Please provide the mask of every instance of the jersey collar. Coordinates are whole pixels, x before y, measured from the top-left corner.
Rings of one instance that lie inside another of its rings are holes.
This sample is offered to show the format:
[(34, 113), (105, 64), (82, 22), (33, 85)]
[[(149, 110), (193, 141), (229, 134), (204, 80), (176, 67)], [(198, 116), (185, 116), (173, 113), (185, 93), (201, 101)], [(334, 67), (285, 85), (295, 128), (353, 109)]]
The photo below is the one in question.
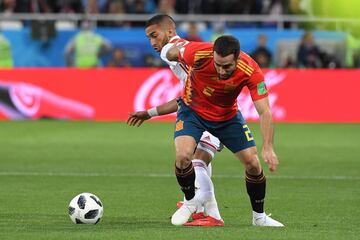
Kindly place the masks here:
[(181, 38), (177, 35), (173, 37), (169, 40), (169, 43), (171, 43), (175, 40), (179, 39)]

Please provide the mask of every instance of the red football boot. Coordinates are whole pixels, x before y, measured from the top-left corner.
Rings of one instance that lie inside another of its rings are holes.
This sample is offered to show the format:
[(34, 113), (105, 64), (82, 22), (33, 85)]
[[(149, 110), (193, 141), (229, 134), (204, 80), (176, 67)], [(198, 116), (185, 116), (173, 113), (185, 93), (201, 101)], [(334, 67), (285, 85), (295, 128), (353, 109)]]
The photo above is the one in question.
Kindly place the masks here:
[(176, 204), (177, 208), (179, 208), (183, 205), (183, 201), (178, 201)]
[(192, 218), (193, 220), (197, 220), (206, 218), (206, 217), (203, 212), (196, 213), (196, 212), (192, 214)]
[[(192, 219), (195, 220), (201, 219), (205, 218), (205, 216), (203, 212), (198, 212), (200, 213), (193, 213), (192, 215)], [(183, 201), (178, 201), (176, 204), (179, 209), (183, 204)]]
[(222, 227), (224, 226), (224, 222), (222, 220), (218, 220), (210, 216), (207, 216), (207, 217), (200, 219), (195, 220), (191, 222), (188, 222), (183, 225), (188, 226), (208, 226), (206, 227), (218, 226)]

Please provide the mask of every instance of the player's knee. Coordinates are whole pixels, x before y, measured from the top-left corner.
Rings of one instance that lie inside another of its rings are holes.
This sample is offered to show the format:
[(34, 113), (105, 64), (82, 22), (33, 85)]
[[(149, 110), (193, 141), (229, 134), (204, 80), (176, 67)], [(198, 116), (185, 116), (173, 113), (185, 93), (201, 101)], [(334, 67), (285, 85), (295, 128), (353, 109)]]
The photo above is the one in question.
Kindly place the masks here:
[(248, 174), (255, 175), (259, 175), (261, 173), (262, 169), (260, 165), (260, 164), (258, 165), (247, 165), (246, 167), (246, 171)]
[(183, 169), (187, 167), (190, 164), (191, 160), (191, 156), (193, 155), (185, 152), (180, 152), (176, 154), (176, 166), (181, 169)]
[(250, 158), (246, 161), (244, 163), (246, 171), (251, 174), (256, 175), (260, 173), (261, 171), (261, 165), (259, 160), (257, 156), (253, 156), (255, 157)]
[(255, 149), (251, 149), (251, 150), (246, 152), (246, 154), (243, 154), (242, 157), (242, 161), (246, 168), (247, 172), (252, 173), (256, 173), (261, 171), (261, 167), (259, 159), (257, 154), (257, 150)]

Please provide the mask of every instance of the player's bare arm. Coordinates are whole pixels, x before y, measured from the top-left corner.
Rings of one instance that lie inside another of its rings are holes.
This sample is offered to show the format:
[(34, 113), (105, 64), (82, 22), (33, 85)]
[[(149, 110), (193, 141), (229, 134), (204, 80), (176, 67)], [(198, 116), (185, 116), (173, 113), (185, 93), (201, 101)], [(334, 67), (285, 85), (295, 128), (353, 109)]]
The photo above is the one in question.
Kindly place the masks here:
[(178, 39), (178, 41), (174, 43), (172, 47), (168, 50), (166, 54), (166, 58), (170, 61), (179, 61), (178, 55), (179, 57), (180, 49), (188, 42), (180, 42)]
[(152, 118), (154, 116), (159, 116), (168, 114), (176, 112), (178, 108), (177, 101), (177, 99), (173, 99), (173, 100), (146, 111), (140, 111), (131, 113), (130, 112), (127, 120), (127, 124), (131, 126), (135, 126), (139, 127), (145, 121)]
[(264, 160), (268, 165), (270, 171), (272, 172), (276, 171), (278, 164), (279, 164), (277, 156), (273, 149), (274, 127), (273, 129), (272, 115), (269, 103), (268, 97), (260, 99), (254, 102), (255, 107), (259, 115), (260, 119), (260, 126), (263, 139), (262, 156)]

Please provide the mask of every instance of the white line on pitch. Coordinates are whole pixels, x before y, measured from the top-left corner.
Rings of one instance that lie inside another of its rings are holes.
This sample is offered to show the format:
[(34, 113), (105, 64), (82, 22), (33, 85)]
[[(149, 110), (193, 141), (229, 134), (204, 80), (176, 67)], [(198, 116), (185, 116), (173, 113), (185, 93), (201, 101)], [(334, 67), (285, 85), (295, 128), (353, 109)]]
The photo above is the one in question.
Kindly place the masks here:
[[(128, 173), (119, 174), (97, 173), (88, 173), (54, 172), (20, 172), (0, 171), (0, 176), (42, 176), (65, 177), (141, 177), (164, 178), (170, 178), (176, 177), (172, 174), (164, 174)], [(279, 175), (269, 175), (268, 173), (267, 178), (272, 179), (283, 179), (306, 180), (360, 180), (360, 177), (354, 176), (301, 176)], [(216, 178), (245, 178), (241, 175), (216, 175), (216, 174), (211, 177)]]

